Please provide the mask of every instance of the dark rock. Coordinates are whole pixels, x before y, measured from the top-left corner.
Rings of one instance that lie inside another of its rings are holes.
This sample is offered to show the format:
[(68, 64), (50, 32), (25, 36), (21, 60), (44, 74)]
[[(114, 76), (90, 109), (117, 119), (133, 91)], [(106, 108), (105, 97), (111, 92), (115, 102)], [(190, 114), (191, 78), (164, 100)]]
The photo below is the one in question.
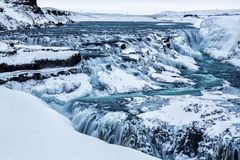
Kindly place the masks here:
[(46, 59), (42, 60), (38, 60), (31, 64), (25, 64), (17, 65), (19, 64), (13, 65), (9, 65), (5, 63), (0, 64), (0, 72), (10, 72), (20, 70), (36, 70), (51, 67), (65, 67), (72, 66), (77, 64), (81, 61), (81, 57), (80, 54), (76, 54), (74, 55), (68, 59), (62, 60), (50, 60)]
[(52, 9), (49, 9), (45, 12), (47, 12), (47, 14), (58, 16), (68, 16), (71, 14), (69, 12), (65, 11), (56, 10)]
[(195, 127), (189, 127), (188, 129), (187, 127), (187, 132), (179, 131), (179, 133), (178, 137), (180, 137), (182, 138), (178, 140), (177, 144), (178, 144), (176, 149), (177, 151), (177, 153), (182, 153), (189, 156), (190, 157), (198, 155), (198, 150), (200, 142), (202, 142), (204, 140), (203, 133), (200, 129), (196, 129)]
[(194, 14), (187, 14), (183, 16), (184, 18), (189, 17), (199, 18), (199, 16)]
[(39, 6), (38, 8), (37, 1), (38, 0), (6, 0), (3, 2), (8, 3), (12, 3), (18, 6), (19, 5), (23, 5), (27, 6), (26, 9), (27, 10), (31, 10), (33, 13), (38, 14), (43, 14), (43, 12)]
[(80, 73), (76, 70), (78, 69), (73, 69), (65, 71), (60, 71), (53, 73), (41, 73), (37, 72), (37, 71), (30, 74), (26, 73), (18, 74), (20, 75), (15, 75), (9, 78), (5, 79), (0, 79), (0, 85), (2, 85), (10, 81), (23, 82), (25, 82), (29, 80), (42, 80), (52, 77), (56, 77), (62, 75), (69, 75), (71, 72), (71, 74), (75, 74)]
[(127, 44), (123, 44), (119, 47), (123, 50), (125, 50), (127, 48), (126, 45)]

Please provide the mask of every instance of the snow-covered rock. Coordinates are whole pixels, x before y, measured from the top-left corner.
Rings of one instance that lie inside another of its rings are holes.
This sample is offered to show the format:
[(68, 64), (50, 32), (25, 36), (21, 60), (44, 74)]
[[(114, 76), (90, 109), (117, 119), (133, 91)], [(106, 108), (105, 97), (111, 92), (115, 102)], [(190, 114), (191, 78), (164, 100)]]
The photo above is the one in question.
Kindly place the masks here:
[(14, 0), (5, 0), (0, 2), (0, 7), (2, 10), (2, 12), (0, 12), (0, 26), (5, 29), (16, 29), (22, 27), (26, 27), (35, 26), (46, 23), (44, 22), (47, 22), (44, 18), (42, 10), (37, 6), (36, 1), (22, 0), (18, 1)]
[(84, 74), (77, 74), (73, 75), (74, 74), (65, 76), (62, 75), (58, 77), (52, 77), (43, 81), (43, 82), (34, 89), (33, 88), (33, 93), (37, 96), (49, 103), (52, 101), (59, 104), (63, 105), (76, 99), (82, 97), (90, 95), (92, 92), (92, 87), (90, 83), (90, 77)]
[(0, 102), (1, 100), (0, 109), (0, 139), (1, 143), (0, 148), (0, 159), (9, 160), (20, 160), (18, 159), (30, 160), (34, 159), (39, 160), (51, 160), (55, 159), (62, 160), (68, 159), (75, 160), (80, 159), (97, 160), (131, 160), (135, 159), (140, 160), (150, 160), (157, 159), (136, 151), (118, 146), (110, 145), (102, 141), (81, 134), (75, 131), (71, 126), (71, 122), (48, 107), (48, 105), (35, 97), (18, 91), (14, 91), (1, 87), (0, 88)]
[(140, 79), (117, 68), (113, 67), (112, 66), (112, 70), (108, 72), (110, 73), (103, 72), (99, 72), (98, 75), (99, 78), (98, 79), (101, 84), (106, 87), (110, 94), (118, 93), (124, 93), (140, 91), (152, 89), (160, 89), (160, 87), (149, 84), (148, 82)]
[(13, 29), (24, 28), (43, 27), (59, 25), (83, 21), (157, 21), (151, 17), (145, 16), (136, 16), (132, 15), (132, 16), (117, 14), (85, 14), (74, 12), (64, 11), (53, 8), (40, 8), (37, 4), (36, 0), (30, 1), (32, 0), (4, 0), (0, 2), (0, 29)]
[[(177, 96), (161, 96), (135, 97), (120, 99), (114, 99), (107, 101), (104, 99), (96, 99), (90, 102), (76, 102), (70, 107), (74, 128), (80, 132), (99, 138), (110, 143), (127, 146), (164, 159), (174, 159), (177, 157), (186, 157), (182, 159), (211, 159), (222, 159), (232, 157), (237, 152), (234, 148), (238, 149), (239, 126), (240, 116), (238, 112), (239, 102), (237, 102), (239, 98), (239, 92), (235, 89), (228, 86), (221, 88), (217, 88), (213, 91), (203, 91), (201, 96), (193, 96), (189, 95)], [(225, 152), (220, 152), (222, 150)]]
[(20, 70), (33, 70), (40, 69), (48, 67), (57, 67), (72, 66), (80, 62), (81, 58), (80, 54), (78, 51), (74, 51), (69, 48), (59, 47), (50, 47), (34, 46), (30, 46), (22, 44), (19, 42), (9, 41), (5, 41), (7, 42), (1, 42), (0, 44), (2, 48), (1, 47), (0, 58), (0, 72), (6, 72)]

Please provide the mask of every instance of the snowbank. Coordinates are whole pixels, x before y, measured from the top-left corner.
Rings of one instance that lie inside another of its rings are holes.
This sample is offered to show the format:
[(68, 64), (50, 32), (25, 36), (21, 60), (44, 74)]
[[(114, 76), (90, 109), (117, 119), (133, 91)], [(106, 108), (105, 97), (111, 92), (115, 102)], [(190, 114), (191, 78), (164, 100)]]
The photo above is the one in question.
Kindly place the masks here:
[(0, 134), (0, 139), (1, 143), (0, 148), (0, 159), (9, 160), (17, 160), (21, 159), (28, 160), (67, 160), (65, 159), (74, 160), (80, 159), (91, 160), (149, 160), (156, 159), (142, 153), (129, 149), (118, 146), (110, 145), (94, 138), (89, 137), (76, 132), (72, 127), (70, 122), (56, 112), (47, 107), (47, 104), (32, 96), (22, 92), (14, 91), (0, 87), (0, 127), (1, 125)]
[(239, 40), (240, 42), (240, 32), (239, 28), (240, 24), (240, 16), (226, 16), (224, 17), (217, 17), (209, 18), (204, 21), (201, 26), (200, 32), (203, 36), (204, 38), (202, 42), (200, 47), (202, 51), (203, 52), (210, 55), (212, 57), (216, 59), (220, 60), (224, 62), (230, 63), (236, 66), (240, 67), (240, 63), (236, 61), (240, 61), (240, 53), (239, 49), (240, 45)]

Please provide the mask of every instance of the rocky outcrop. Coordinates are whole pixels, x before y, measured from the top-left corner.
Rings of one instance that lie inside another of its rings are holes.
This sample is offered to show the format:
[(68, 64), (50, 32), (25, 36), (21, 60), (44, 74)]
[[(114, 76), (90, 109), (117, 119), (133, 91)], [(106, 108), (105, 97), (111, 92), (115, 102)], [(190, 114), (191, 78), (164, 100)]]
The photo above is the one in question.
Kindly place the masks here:
[(49, 60), (47, 59), (37, 60), (33, 63), (29, 64), (22, 64), (10, 65), (6, 63), (1, 63), (0, 66), (0, 72), (10, 72), (20, 70), (36, 70), (51, 67), (66, 67), (75, 65), (80, 62), (81, 58), (80, 54), (75, 54), (68, 58), (63, 60)]
[(36, 14), (43, 14), (43, 13), (40, 7), (38, 7), (37, 2), (37, 0), (5, 0), (6, 3), (11, 3), (15, 5), (21, 5), (25, 6), (25, 8), (31, 11)]
[(37, 0), (5, 0), (6, 3), (22, 4), (24, 5), (37, 6)]
[(27, 46), (18, 42), (12, 42), (6, 41), (8, 42), (1, 42), (0, 45), (2, 48), (0, 51), (0, 72), (10, 72), (20, 70), (36, 70), (44, 68), (59, 67), (66, 67), (75, 65), (80, 62), (81, 58), (80, 54), (78, 51), (74, 51), (69, 48), (57, 47), (51, 47), (31, 46)]

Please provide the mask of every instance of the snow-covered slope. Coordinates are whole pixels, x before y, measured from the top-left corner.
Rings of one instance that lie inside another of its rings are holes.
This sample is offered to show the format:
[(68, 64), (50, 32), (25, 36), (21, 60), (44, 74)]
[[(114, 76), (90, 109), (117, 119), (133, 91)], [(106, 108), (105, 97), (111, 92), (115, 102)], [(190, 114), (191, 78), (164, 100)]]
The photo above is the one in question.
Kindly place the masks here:
[(212, 57), (222, 61), (222, 62), (226, 62), (236, 66), (240, 67), (240, 28), (239, 30), (240, 22), (240, 16), (224, 16), (222, 17), (215, 17), (209, 18), (203, 21), (201, 25), (200, 32), (203, 36), (204, 38), (200, 46), (201, 49), (203, 53), (207, 53), (208, 54)]
[(229, 63), (235, 66), (240, 67), (240, 28), (239, 30), (240, 22), (240, 10), (211, 10), (207, 11), (201, 11), (179, 12), (162, 12), (158, 14), (152, 16), (161, 21), (180, 22), (185, 22), (192, 23), (195, 27), (199, 28), (203, 39), (202, 43), (200, 45), (200, 50), (204, 53), (209, 55), (214, 58), (219, 60), (225, 63)]
[(83, 14), (81, 13), (64, 11), (52, 8), (41, 8), (37, 6), (36, 0), (17, 0), (19, 1), (13, 0), (2, 0), (0, 3), (0, 29), (15, 29), (22, 28), (43, 27), (55, 25), (61, 25), (63, 24), (84, 21), (156, 21), (152, 18), (147, 16), (139, 16), (115, 14), (95, 14), (85, 13)]
[(36, 5), (36, 0), (35, 2), (28, 0), (18, 0), (20, 1), (12, 0), (4, 0), (0, 1), (0, 11), (1, 9), (0, 16), (0, 25), (2, 29), (15, 29), (23, 27), (27, 27), (34, 26), (43, 25), (44, 23), (48, 23), (48, 22), (44, 17), (42, 10)]
[(5, 160), (67, 160), (65, 159), (74, 160), (82, 159), (87, 160), (150, 160), (157, 159), (139, 152), (118, 146), (110, 145), (97, 139), (86, 136), (76, 132), (72, 127), (70, 121), (51, 109), (43, 102), (35, 97), (28, 94), (10, 90), (2, 87), (0, 87), (0, 131), (0, 159)]
[(234, 9), (236, 10), (204, 10), (194, 11), (180, 12), (168, 11), (162, 12), (152, 15), (152, 17), (161, 21), (165, 21), (182, 22), (187, 22), (192, 23), (195, 27), (200, 28), (201, 23), (206, 19), (207, 19), (210, 17), (229, 16), (233, 16), (240, 15), (240, 10), (238, 9)]

